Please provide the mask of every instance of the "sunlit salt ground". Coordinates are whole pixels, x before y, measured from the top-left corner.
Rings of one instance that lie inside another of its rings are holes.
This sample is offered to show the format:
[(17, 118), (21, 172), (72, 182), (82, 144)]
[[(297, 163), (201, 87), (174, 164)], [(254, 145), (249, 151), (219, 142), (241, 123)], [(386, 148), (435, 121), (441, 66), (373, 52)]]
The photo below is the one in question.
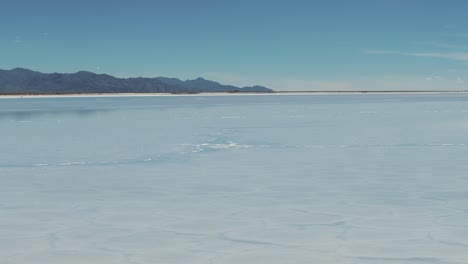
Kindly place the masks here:
[(83, 98), (0, 99), (0, 264), (104, 264), (109, 263), (146, 264), (251, 263), (332, 264), (406, 264), (433, 263), (468, 264), (468, 94), (377, 95), (373, 94), (352, 95), (202, 96)]

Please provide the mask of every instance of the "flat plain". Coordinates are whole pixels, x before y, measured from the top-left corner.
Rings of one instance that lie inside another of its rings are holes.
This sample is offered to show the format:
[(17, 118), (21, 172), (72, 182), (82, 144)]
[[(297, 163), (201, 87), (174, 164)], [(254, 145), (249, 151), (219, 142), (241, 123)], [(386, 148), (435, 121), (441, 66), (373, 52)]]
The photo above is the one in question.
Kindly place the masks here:
[(0, 100), (0, 264), (61, 263), (130, 263), (134, 264), (155, 263), (291, 263), (408, 264), (430, 263), (463, 264), (468, 260), (468, 94), (322, 94), (233, 96), (229, 95), (195, 96), (150, 96), (42, 98), (9, 98)]

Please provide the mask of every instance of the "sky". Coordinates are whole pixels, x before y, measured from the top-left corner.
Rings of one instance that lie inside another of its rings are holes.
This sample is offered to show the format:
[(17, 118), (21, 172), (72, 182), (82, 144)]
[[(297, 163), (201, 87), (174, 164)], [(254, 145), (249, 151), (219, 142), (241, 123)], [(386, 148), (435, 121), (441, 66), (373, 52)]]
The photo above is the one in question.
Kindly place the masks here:
[(109, 74), (119, 77), (151, 77), (162, 76), (189, 79), (200, 77), (234, 85), (244, 86), (258, 84), (281, 90), (468, 90), (468, 1), (402, 0), (307, 1), (303, 0), (236, 0), (144, 0), (122, 1), (14, 0), (1, 0), (0, 17), (0, 70), (21, 67), (44, 72), (73, 72), (84, 70)]

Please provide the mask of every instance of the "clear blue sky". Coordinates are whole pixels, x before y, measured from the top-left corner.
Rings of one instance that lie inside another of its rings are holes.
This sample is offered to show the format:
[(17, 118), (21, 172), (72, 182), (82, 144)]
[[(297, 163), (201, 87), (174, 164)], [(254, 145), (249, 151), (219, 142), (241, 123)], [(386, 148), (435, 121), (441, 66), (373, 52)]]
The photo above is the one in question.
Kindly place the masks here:
[(194, 78), (199, 76), (235, 85), (261, 84), (280, 90), (317, 89), (321, 90), (340, 89), (468, 89), (468, 1), (411, 0), (321, 1), (279, 0), (275, 1), (245, 0), (188, 0), (118, 1), (17, 0), (2, 2), (0, 10), (0, 69), (23, 67), (46, 72), (71, 72), (82, 70), (107, 73), (122, 77), (134, 76)]

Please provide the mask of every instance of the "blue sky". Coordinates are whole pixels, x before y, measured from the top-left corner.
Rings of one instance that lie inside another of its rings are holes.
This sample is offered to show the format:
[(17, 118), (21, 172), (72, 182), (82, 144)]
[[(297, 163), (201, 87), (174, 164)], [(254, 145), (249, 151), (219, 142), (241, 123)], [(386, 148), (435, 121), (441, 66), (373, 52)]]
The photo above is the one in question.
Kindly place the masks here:
[(399, 1), (358, 0), (354, 1), (305, 1), (297, 0), (281, 1), (169, 0), (99, 1), (18, 0), (3, 2), (0, 11), (0, 69), (23, 67), (46, 72), (72, 72), (83, 70), (106, 73), (121, 77), (138, 76), (166, 76), (184, 79), (201, 77), (235, 85), (266, 85), (278, 90), (339, 90), (468, 89), (468, 1)]

